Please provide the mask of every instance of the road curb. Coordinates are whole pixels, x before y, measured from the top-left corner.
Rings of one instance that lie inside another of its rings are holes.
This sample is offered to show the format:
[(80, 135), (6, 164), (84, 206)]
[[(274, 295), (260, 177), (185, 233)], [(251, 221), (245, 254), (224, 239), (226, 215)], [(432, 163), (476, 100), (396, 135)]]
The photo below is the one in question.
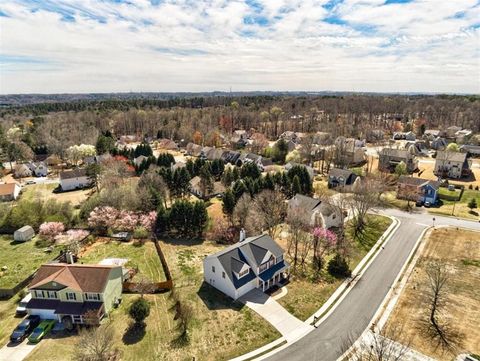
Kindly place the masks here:
[[(427, 232), (436, 227), (429, 226), (422, 231), (407, 259), (394, 281), (392, 286), (369, 323), (365, 330), (351, 347), (336, 360), (340, 361), (344, 360), (358, 342), (363, 339), (368, 332), (377, 324), (377, 328), (381, 330), (388, 319), (407, 281), (410, 276), (421, 253), (420, 250), (421, 244)], [(396, 284), (401, 280), (403, 281), (398, 285)], [(374, 321), (379, 320), (377, 323)], [(396, 287), (400, 286), (400, 288)]]
[[(356, 274), (356, 278), (344, 281), (322, 306), (322, 307), (304, 322), (310, 325), (313, 323), (314, 317), (320, 318), (315, 324), (315, 328), (324, 322), (353, 288), (378, 255), (381, 247), (387, 243), (401, 224), (400, 220), (394, 216), (382, 215), (391, 219), (392, 223), (382, 235), (368, 253), (362, 259), (351, 274)], [(241, 361), (252, 360), (259, 361), (271, 356), (296, 342), (308, 334), (308, 332), (295, 340), (283, 345), (284, 336), (260, 348), (230, 360), (231, 361)], [(310, 332), (314, 330), (313, 328)]]

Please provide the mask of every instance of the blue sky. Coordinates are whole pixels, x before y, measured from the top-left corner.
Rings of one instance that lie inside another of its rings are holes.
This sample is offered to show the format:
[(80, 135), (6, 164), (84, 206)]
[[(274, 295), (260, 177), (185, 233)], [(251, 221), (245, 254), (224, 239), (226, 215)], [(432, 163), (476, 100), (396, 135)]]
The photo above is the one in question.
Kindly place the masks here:
[(224, 90), (319, 90), (480, 93), (480, 0), (284, 0), (101, 0), (3, 0), (0, 4), (0, 93), (26, 93), (138, 91), (201, 91)]

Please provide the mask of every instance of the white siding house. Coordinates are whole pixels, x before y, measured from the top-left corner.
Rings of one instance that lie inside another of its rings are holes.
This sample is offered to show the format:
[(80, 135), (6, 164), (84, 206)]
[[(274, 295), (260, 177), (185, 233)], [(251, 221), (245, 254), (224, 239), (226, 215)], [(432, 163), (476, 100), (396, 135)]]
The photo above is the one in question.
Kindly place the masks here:
[(84, 188), (90, 186), (91, 182), (90, 178), (86, 174), (86, 170), (81, 168), (67, 171), (60, 173), (60, 185), (62, 190), (65, 191)]
[(283, 258), (284, 252), (280, 247), (268, 234), (248, 238), (221, 251), (204, 259), (204, 281), (235, 300), (255, 288), (264, 291), (286, 278), (286, 273), (290, 266)]

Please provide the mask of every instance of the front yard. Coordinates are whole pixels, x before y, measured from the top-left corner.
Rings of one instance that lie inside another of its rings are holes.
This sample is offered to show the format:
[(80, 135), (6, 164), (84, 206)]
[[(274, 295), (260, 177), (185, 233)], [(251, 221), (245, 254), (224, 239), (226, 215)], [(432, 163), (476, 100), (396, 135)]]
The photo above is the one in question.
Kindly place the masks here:
[[(139, 295), (124, 295), (122, 305), (110, 315), (116, 331), (115, 345), (121, 352), (123, 361), (136, 360), (193, 360), (225, 360), (255, 349), (276, 339), (281, 336), (270, 324), (252, 311), (238, 303), (233, 301), (209, 286), (203, 284), (203, 259), (206, 255), (216, 252), (224, 247), (207, 241), (202, 243), (193, 241), (168, 240), (160, 243), (170, 268), (179, 299), (192, 308), (192, 318), (189, 332), (190, 344), (183, 347), (176, 346), (174, 342), (178, 334), (176, 326), (177, 322), (173, 320), (172, 301), (169, 293), (145, 296), (152, 305), (150, 315), (146, 320), (146, 331), (144, 335), (133, 337), (127, 332), (130, 322), (128, 311), (129, 306)], [(64, 355), (72, 356), (78, 336), (43, 340), (26, 360), (44, 361), (51, 360), (54, 354), (60, 359), (66, 359)], [(115, 248), (100, 244), (92, 247), (80, 261), (92, 261), (107, 257), (123, 257), (120, 253), (115, 253)], [(133, 245), (123, 244), (127, 250), (136, 252)], [(108, 252), (95, 250), (99, 247), (110, 250)]]
[[(287, 286), (288, 294), (277, 301), (292, 314), (302, 320), (306, 320), (322, 306), (340, 285), (343, 281), (328, 274), (325, 266), (322, 270), (318, 280), (313, 280), (313, 275), (309, 272), (303, 277), (293, 276)], [(347, 226), (347, 235), (351, 241), (352, 245), (349, 260), (350, 269), (353, 270), (359, 263), (390, 225), (392, 221), (388, 217), (373, 215), (369, 215), (367, 227), (363, 236), (354, 238)], [(326, 264), (333, 257), (331, 256), (326, 259)]]
[[(388, 326), (403, 325), (402, 333), (406, 335), (405, 339), (410, 340), (411, 347), (438, 360), (446, 361), (454, 359), (455, 354), (463, 352), (480, 353), (480, 330), (479, 326), (480, 294), (479, 282), (480, 276), (480, 233), (461, 229), (445, 228), (435, 229), (428, 237), (424, 250), (415, 267), (388, 321)], [(433, 261), (440, 261), (447, 271), (446, 294), (444, 305), (443, 317), (459, 335), (460, 345), (454, 354), (449, 352), (444, 352), (439, 348), (435, 348), (435, 342), (426, 336), (423, 324), (428, 318), (428, 312), (427, 295), (429, 291), (429, 282), (426, 274), (427, 266)]]
[[(460, 217), (475, 220), (479, 220), (479, 208), (475, 209), (471, 212), (468, 206), (468, 202), (472, 199), (476, 199), (477, 205), (480, 209), (480, 191), (475, 190), (465, 189), (461, 198), (460, 201), (455, 201), (441, 200), (442, 204), (439, 208), (430, 208), (429, 211), (430, 213), (437, 214)], [(443, 190), (443, 192), (450, 192), (447, 190)]]
[(55, 245), (52, 252), (46, 252), (44, 247), (37, 247), (35, 244), (35, 239), (22, 243), (13, 242), (13, 237), (2, 235), (0, 238), (0, 267), (6, 267), (6, 270), (0, 272), (0, 288), (11, 288), (38, 269), (40, 265), (49, 261), (59, 254), (61, 247)]
[(53, 190), (57, 188), (59, 184), (36, 184), (32, 185), (27, 185), (23, 187), (21, 197), (22, 199), (37, 200), (43, 200), (54, 199), (60, 202), (70, 202), (74, 206), (80, 205), (88, 198), (92, 191), (91, 189), (77, 190), (73, 191), (65, 192), (54, 193)]

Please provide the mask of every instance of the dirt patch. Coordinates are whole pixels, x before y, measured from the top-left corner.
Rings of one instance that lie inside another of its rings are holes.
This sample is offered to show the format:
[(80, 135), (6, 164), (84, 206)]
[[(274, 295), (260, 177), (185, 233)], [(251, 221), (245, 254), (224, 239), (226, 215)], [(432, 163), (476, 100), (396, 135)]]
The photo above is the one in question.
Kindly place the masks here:
[(403, 325), (403, 331), (411, 342), (411, 347), (427, 355), (439, 360), (452, 360), (455, 355), (435, 347), (435, 343), (428, 338), (422, 328), (422, 322), (428, 315), (428, 306), (426, 300), (426, 296), (429, 289), (426, 270), (431, 261), (438, 261), (444, 264), (449, 274), (448, 281), (446, 285), (447, 293), (444, 316), (455, 330), (462, 335), (460, 339), (461, 344), (454, 353), (469, 352), (480, 353), (480, 330), (478, 326), (480, 322), (480, 290), (478, 283), (480, 276), (480, 233), (466, 230), (449, 228), (442, 228), (432, 232), (426, 241), (427, 243), (388, 322), (388, 326)]

